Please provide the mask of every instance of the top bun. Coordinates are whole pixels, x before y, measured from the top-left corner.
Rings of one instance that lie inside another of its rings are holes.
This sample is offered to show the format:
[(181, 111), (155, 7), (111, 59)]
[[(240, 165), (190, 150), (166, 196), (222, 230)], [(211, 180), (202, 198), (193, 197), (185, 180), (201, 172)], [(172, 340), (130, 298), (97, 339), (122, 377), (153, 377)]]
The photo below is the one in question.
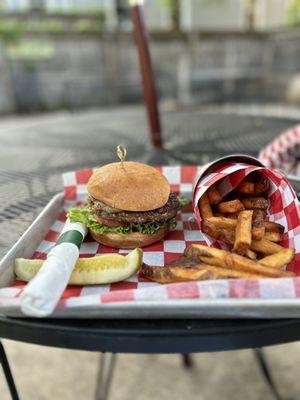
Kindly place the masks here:
[(157, 209), (165, 205), (168, 200), (170, 192), (170, 185), (168, 181), (159, 171), (152, 167), (141, 163), (129, 161), (124, 161), (122, 166), (121, 162), (110, 163), (96, 170), (91, 177), (87, 186), (88, 191), (92, 197), (112, 207), (127, 211), (145, 211)]

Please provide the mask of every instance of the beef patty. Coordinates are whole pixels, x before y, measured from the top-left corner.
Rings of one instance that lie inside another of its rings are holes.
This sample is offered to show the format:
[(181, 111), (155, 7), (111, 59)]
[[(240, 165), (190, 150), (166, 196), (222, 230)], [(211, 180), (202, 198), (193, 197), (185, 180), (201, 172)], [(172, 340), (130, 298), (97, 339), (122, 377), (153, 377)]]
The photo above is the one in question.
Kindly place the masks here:
[(99, 219), (98, 220), (108, 225), (110, 221), (115, 223), (120, 221), (120, 225), (136, 223), (166, 222), (176, 216), (177, 212), (180, 207), (179, 201), (176, 194), (172, 191), (167, 202), (164, 206), (154, 210), (141, 212), (137, 212), (127, 211), (116, 209), (105, 204), (89, 196), (88, 201), (89, 204)]

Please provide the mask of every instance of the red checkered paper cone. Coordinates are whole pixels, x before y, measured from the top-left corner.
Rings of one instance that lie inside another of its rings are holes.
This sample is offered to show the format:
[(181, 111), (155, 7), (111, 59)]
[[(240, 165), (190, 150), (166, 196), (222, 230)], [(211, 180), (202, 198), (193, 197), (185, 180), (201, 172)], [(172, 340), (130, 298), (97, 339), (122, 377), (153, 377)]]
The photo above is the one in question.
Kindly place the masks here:
[[(299, 202), (295, 192), (285, 176), (278, 171), (263, 167), (244, 163), (232, 162), (224, 164), (224, 160), (221, 164), (215, 163), (215, 169), (207, 174), (202, 175), (196, 182), (194, 189), (193, 200), (193, 207), (200, 230), (202, 221), (198, 205), (200, 199), (210, 186), (215, 185), (223, 198), (239, 185), (246, 176), (255, 171), (259, 171), (267, 177), (268, 177), (271, 183), (271, 187), (268, 198), (270, 204), (268, 210), (269, 220), (276, 222), (284, 226), (285, 230), (282, 245), (285, 247), (295, 248), (295, 259), (288, 265), (288, 269), (300, 276), (300, 213)], [(219, 247), (219, 243), (206, 235), (206, 241), (209, 245)]]

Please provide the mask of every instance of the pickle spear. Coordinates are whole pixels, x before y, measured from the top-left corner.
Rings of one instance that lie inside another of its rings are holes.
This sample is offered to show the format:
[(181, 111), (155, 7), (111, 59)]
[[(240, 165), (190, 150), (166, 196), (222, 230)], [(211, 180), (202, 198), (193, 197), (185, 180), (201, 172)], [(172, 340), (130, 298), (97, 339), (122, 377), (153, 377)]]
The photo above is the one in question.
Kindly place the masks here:
[[(79, 258), (71, 275), (69, 282), (72, 285), (86, 285), (105, 284), (122, 281), (130, 277), (139, 271), (142, 265), (142, 257), (143, 253), (140, 248), (136, 248), (125, 256), (117, 254), (107, 254), (90, 258)], [(18, 279), (26, 281), (29, 281), (36, 275), (43, 263), (43, 260), (18, 258), (15, 259), (14, 268), (15, 273)]]

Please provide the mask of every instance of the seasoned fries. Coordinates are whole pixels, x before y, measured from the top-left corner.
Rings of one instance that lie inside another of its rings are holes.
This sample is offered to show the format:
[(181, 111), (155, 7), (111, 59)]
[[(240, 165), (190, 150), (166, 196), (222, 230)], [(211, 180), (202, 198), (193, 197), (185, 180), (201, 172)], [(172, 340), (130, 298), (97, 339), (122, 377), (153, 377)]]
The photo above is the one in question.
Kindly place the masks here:
[(283, 238), (283, 235), (281, 233), (277, 232), (266, 232), (264, 236), (264, 238), (270, 241), (275, 242), (281, 242)]
[(259, 196), (265, 193), (269, 190), (270, 184), (268, 178), (263, 175), (259, 175), (259, 177), (257, 181), (249, 181), (250, 176), (239, 185), (236, 190), (239, 193), (243, 195), (252, 196)]
[(228, 250), (196, 244), (186, 247), (184, 255), (162, 267), (149, 266), (144, 264), (140, 272), (143, 277), (155, 282), (168, 283), (217, 279), (249, 279), (294, 277), (295, 273), (283, 270), (284, 266), (292, 261), (295, 253), (295, 249), (285, 248), (278, 244), (283, 240), (284, 227), (276, 222), (268, 221), (267, 214), (269, 203), (267, 196), (270, 186), (268, 178), (260, 173), (255, 172), (247, 176), (232, 193), (223, 198), (216, 184), (211, 186), (199, 200), (199, 208), (201, 216), (201, 231), (212, 238), (225, 244)]
[(204, 193), (199, 202), (199, 204), (201, 216), (203, 219), (207, 219), (213, 217), (212, 209), (211, 208), (208, 197), (207, 193)]
[(236, 199), (234, 200), (223, 202), (218, 204), (217, 208), (219, 212), (224, 213), (228, 213), (230, 214), (239, 212), (244, 210), (245, 208), (241, 202), (240, 200)]
[(185, 251), (185, 256), (195, 257), (199, 258), (202, 262), (219, 267), (224, 268), (237, 270), (260, 275), (267, 277), (289, 277), (295, 275), (291, 272), (287, 271), (283, 271), (261, 265), (257, 262), (231, 252), (197, 244), (194, 244), (187, 247)]
[(189, 281), (213, 279), (225, 279), (232, 278), (230, 279), (242, 278), (247, 279), (251, 278), (255, 279), (263, 277), (262, 275), (245, 272), (231, 269), (221, 268), (200, 262), (199, 260), (184, 256), (173, 262), (168, 264), (164, 267), (157, 267), (149, 266), (144, 264), (141, 270), (141, 276), (155, 282), (162, 283), (171, 283)]
[(229, 244), (233, 244), (234, 242), (234, 231), (232, 230), (221, 228), (216, 227), (210, 220), (206, 220), (202, 221), (202, 223), (201, 227), (203, 232), (217, 240), (223, 241), (225, 243)]
[(236, 188), (237, 192), (242, 194), (245, 195), (252, 195), (254, 193), (255, 189), (255, 184), (252, 182), (244, 181)]
[(292, 261), (293, 257), (294, 257), (295, 251), (294, 249), (286, 248), (279, 252), (268, 256), (263, 258), (260, 260), (260, 264), (270, 267), (275, 268), (280, 268), (286, 264), (287, 264)]
[(247, 198), (242, 198), (241, 201), (245, 209), (249, 209), (253, 210), (256, 209), (260, 209), (264, 210), (268, 208), (268, 200), (262, 197), (251, 197)]
[(256, 196), (262, 195), (268, 191), (270, 187), (270, 182), (267, 177), (261, 174), (258, 180), (255, 185), (255, 189), (253, 195)]
[(284, 227), (281, 225), (277, 223), (268, 221), (265, 221), (264, 224), (265, 228), (267, 232), (277, 232), (281, 234), (285, 233), (284, 232)]
[(239, 213), (239, 212), (235, 213), (229, 214), (231, 213), (225, 214), (220, 214), (220, 216), (223, 216), (227, 218), (237, 220)]
[(255, 210), (255, 212), (253, 212), (252, 231), (252, 235), (253, 239), (257, 240), (261, 240), (264, 237), (265, 233), (265, 226), (264, 221), (265, 215), (264, 211), (260, 210)]
[(252, 238), (252, 221), (253, 211), (247, 210), (245, 211), (241, 211), (238, 218), (237, 223), (237, 225), (235, 231), (235, 239), (233, 249), (235, 252), (241, 255), (244, 255), (249, 247), (250, 247)]
[(236, 228), (237, 224), (237, 219), (232, 219), (224, 217), (211, 217), (210, 219), (209, 217), (209, 222), (210, 222), (216, 226), (217, 228), (234, 229)]
[(247, 249), (246, 254), (245, 252), (246, 257), (250, 258), (248, 259), (256, 260), (257, 258), (257, 254), (253, 251), (251, 249)]
[[(204, 202), (205, 206), (210, 212), (201, 211), (202, 221), (201, 229), (204, 233), (217, 240), (226, 244), (231, 251), (257, 264), (261, 267), (279, 269), (283, 266), (292, 261), (294, 254), (294, 249), (286, 249), (279, 244), (283, 239), (284, 227), (278, 223), (267, 220), (267, 211), (269, 204), (267, 197), (270, 183), (267, 177), (260, 173), (254, 173), (249, 175), (239, 184), (237, 188), (224, 199), (220, 199), (220, 194), (215, 185), (208, 189), (208, 195)], [(258, 273), (265, 274), (265, 271), (261, 272), (259, 267), (259, 272), (252, 266), (242, 264), (244, 269), (250, 268), (252, 274), (254, 270)], [(216, 257), (213, 261), (214, 266), (226, 268), (226, 264), (219, 265)], [(233, 262), (238, 261), (232, 255), (226, 257)], [(206, 263), (211, 264), (207, 259), (202, 257), (201, 260)], [(205, 204), (209, 201), (209, 205)], [(239, 258), (238, 262), (242, 262)]]
[(263, 239), (258, 241), (256, 240), (252, 240), (252, 242), (250, 248), (255, 251), (266, 255), (270, 255), (276, 253), (277, 253), (284, 249), (285, 248), (281, 246), (276, 243), (275, 243), (263, 238)]
[(218, 190), (215, 186), (213, 186), (209, 188), (207, 192), (210, 204), (217, 204), (221, 202), (222, 200), (222, 198)]
[(208, 271), (204, 269), (203, 270), (199, 269), (194, 269), (185, 267), (175, 266), (156, 267), (150, 266), (144, 264), (141, 270), (141, 276), (155, 282), (162, 283), (172, 283), (190, 281), (198, 280), (211, 279), (211, 277)]

